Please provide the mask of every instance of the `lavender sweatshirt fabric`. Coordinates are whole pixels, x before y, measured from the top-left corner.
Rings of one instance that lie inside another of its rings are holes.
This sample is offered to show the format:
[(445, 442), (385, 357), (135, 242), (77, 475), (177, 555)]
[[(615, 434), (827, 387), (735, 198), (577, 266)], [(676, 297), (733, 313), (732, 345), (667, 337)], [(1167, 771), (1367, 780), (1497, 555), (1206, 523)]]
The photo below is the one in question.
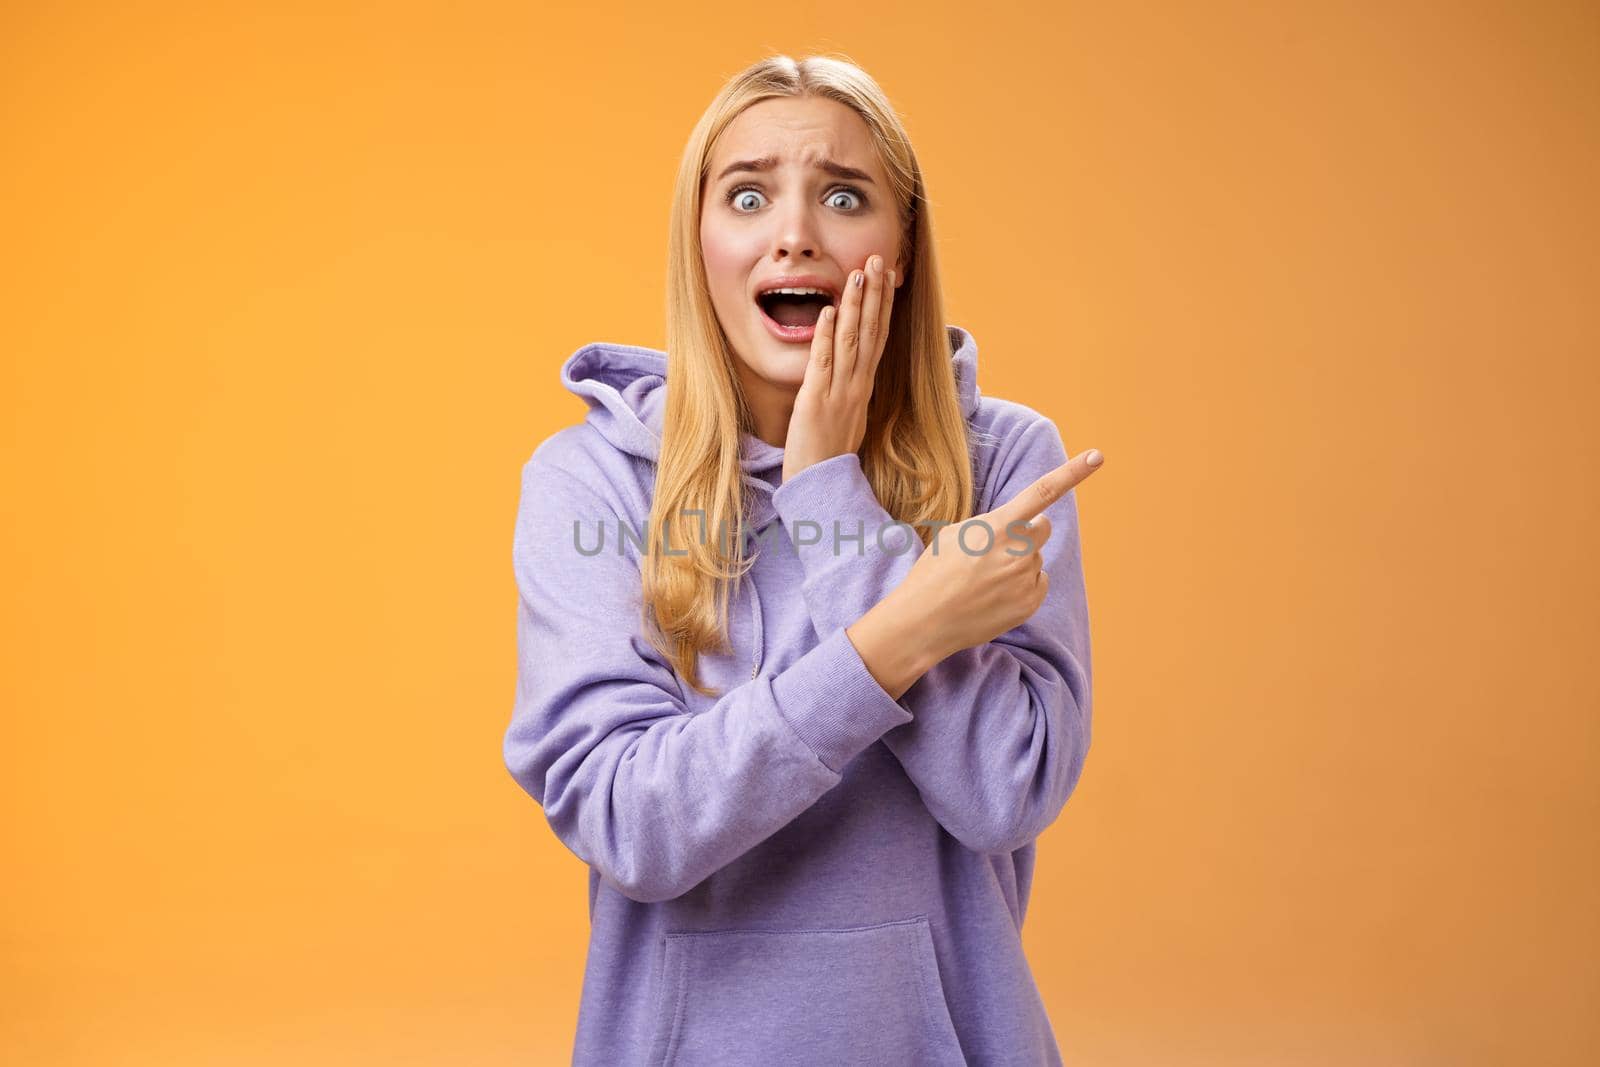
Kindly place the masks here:
[[(1042, 550), (1051, 585), (1042, 607), (1018, 628), (942, 660), (895, 701), (868, 672), (844, 630), (891, 591), (925, 549), (905, 526), (892, 526), (853, 454), (829, 458), (782, 482), (783, 450), (745, 434), (742, 479), (752, 497), (757, 563), (729, 600), (730, 651), (701, 654), (702, 681), (723, 691), (713, 698), (689, 690), (643, 636), (639, 545), (648, 515), (665, 399), (666, 354), (649, 348), (599, 343), (580, 348), (561, 366), (561, 382), (590, 405), (585, 419), (544, 439), (524, 466), (512, 553), (519, 595), (517, 692), (502, 751), (511, 775), (540, 806), (555, 835), (588, 866), (590, 934), (573, 1055), (575, 1065), (1061, 1064), (1061, 1056), (1020, 942), (1039, 834), (1056, 819), (1080, 778), (1091, 737), (1090, 640), (1074, 491), (1047, 509), (1055, 532)], [(972, 437), (979, 512), (1008, 499), (1068, 458), (1055, 424), (1026, 405), (979, 394), (976, 345), (967, 330), (948, 326), (953, 370)]]

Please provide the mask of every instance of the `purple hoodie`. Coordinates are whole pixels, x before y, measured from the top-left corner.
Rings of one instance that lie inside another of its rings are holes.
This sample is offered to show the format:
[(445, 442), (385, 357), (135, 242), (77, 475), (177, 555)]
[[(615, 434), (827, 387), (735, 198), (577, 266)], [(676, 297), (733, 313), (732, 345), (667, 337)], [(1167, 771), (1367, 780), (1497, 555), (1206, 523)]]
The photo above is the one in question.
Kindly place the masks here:
[[(512, 552), (519, 595), (517, 690), (503, 760), (562, 842), (588, 865), (590, 936), (572, 1062), (583, 1065), (1061, 1064), (1061, 1057), (1020, 940), (1039, 834), (1056, 819), (1080, 778), (1091, 735), (1090, 640), (1074, 491), (1047, 508), (1055, 532), (1041, 550), (1051, 580), (1044, 604), (1020, 627), (943, 659), (895, 701), (870, 675), (844, 630), (898, 585), (924, 547), (883, 510), (853, 453), (829, 458), (782, 482), (783, 450), (744, 434), (743, 481), (753, 498), (756, 564), (729, 598), (730, 651), (700, 655), (701, 681), (723, 691), (711, 698), (690, 690), (642, 635), (639, 541), (648, 518), (665, 398), (666, 354), (645, 347), (598, 343), (579, 348), (561, 367), (561, 383), (591, 406), (585, 420), (548, 436), (525, 463)], [(1068, 458), (1055, 424), (1024, 404), (979, 395), (976, 344), (963, 328), (948, 326), (953, 371), (972, 436), (979, 513), (1007, 500)]]

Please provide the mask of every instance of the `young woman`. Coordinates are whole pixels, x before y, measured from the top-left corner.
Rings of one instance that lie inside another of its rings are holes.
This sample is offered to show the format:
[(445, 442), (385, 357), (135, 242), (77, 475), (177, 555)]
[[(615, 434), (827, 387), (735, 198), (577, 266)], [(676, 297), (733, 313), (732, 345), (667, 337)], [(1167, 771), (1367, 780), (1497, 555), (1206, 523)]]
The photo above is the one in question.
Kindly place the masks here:
[(842, 59), (771, 57), (733, 78), (696, 126), (682, 161), (671, 222), (667, 352), (620, 344), (588, 344), (562, 364), (561, 382), (591, 406), (585, 420), (545, 439), (524, 466), (513, 556), (520, 597), (518, 689), (504, 760), (564, 844), (589, 865), (590, 940), (573, 1062), (592, 1065), (1060, 1063), (1059, 1053), (1020, 941), (1038, 835), (1057, 817), (1080, 777), (1090, 740), (1090, 646), (1074, 487), (1100, 459), (1093, 450), (1069, 460), (1054, 424), (1029, 406), (979, 394), (973, 337), (945, 322), (924, 181), (904, 130), (875, 81)]

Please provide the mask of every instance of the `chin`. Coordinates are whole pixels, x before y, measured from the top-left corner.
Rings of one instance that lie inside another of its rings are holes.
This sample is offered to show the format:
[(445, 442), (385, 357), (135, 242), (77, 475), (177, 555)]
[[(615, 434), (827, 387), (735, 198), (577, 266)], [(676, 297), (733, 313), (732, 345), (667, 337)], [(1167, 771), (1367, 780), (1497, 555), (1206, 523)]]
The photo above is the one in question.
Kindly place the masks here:
[(769, 337), (758, 337), (734, 346), (734, 356), (748, 372), (768, 383), (798, 390), (803, 381), (810, 351), (810, 344), (786, 344)]
[(757, 373), (768, 381), (798, 389), (803, 382), (810, 349), (810, 345), (788, 345), (768, 339), (759, 352), (756, 364)]

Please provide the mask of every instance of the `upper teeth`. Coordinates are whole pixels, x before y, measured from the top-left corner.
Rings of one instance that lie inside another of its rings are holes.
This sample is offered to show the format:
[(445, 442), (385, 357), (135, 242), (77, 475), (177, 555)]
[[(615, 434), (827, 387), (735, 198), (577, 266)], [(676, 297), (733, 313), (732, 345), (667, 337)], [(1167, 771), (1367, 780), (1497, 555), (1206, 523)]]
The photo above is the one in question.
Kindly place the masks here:
[(764, 291), (764, 295), (778, 294), (807, 295), (816, 295), (831, 296), (826, 290), (815, 288), (777, 288)]

